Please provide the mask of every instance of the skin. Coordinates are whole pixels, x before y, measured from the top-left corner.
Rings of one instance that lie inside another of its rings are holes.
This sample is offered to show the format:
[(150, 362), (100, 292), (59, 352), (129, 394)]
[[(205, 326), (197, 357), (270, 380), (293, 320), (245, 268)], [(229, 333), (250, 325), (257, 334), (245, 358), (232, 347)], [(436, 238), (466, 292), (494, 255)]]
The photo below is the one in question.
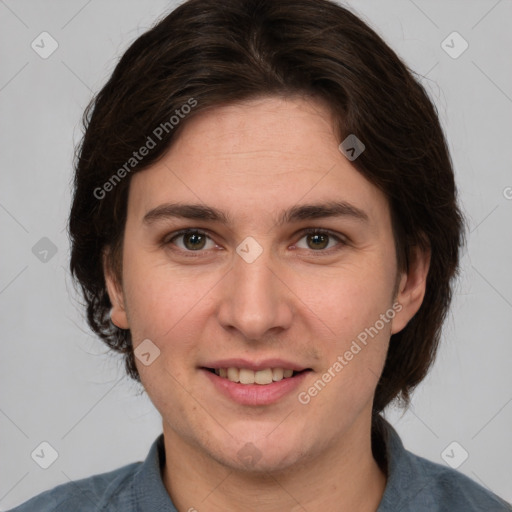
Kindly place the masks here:
[[(111, 320), (119, 327), (131, 330), (135, 349), (147, 337), (159, 348), (160, 354), (148, 367), (136, 360), (142, 383), (162, 418), (167, 460), (162, 480), (179, 511), (299, 511), (342, 510), (376, 511), (386, 486), (386, 477), (372, 456), (370, 438), (372, 400), (384, 363), (390, 336), (404, 328), (419, 308), (424, 296), (430, 254), (414, 252), (408, 273), (398, 273), (388, 199), (359, 173), (339, 150), (329, 109), (317, 100), (300, 97), (286, 98), (268, 97), (213, 109), (188, 120), (183, 131), (162, 160), (131, 178), (123, 251), (123, 271), (118, 280), (105, 262), (107, 286), (113, 307)], [(256, 361), (276, 356), (311, 368), (300, 388), (268, 406), (243, 406), (220, 394), (199, 367), (214, 359), (240, 357)], [(298, 392), (307, 390), (350, 346), (352, 341), (398, 301), (402, 309), (306, 406), (297, 400)], [(368, 213), (368, 223), (347, 216), (275, 224), (279, 213), (295, 205), (342, 199)], [(228, 225), (208, 220), (162, 218), (150, 224), (142, 222), (146, 212), (167, 202), (205, 204), (225, 211), (232, 220)], [(250, 264), (235, 252), (238, 245), (251, 235), (264, 251)], [(300, 232), (305, 228), (331, 229), (344, 243), (329, 237), (327, 246)], [(210, 238), (200, 244), (184, 235), (171, 241), (173, 233), (186, 227), (205, 230)], [(261, 458), (249, 468), (237, 456), (237, 452), (251, 442)]]

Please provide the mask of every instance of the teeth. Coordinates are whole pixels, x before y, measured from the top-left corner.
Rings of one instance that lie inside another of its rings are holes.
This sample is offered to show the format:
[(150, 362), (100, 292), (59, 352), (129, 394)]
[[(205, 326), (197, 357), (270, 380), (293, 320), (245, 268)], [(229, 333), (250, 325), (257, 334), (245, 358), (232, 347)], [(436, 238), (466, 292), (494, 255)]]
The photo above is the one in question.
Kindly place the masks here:
[(273, 374), (272, 369), (264, 369), (266, 370), (262, 370), (254, 372), (254, 382), (257, 384), (266, 385), (264, 384), (269, 384), (274, 381), (273, 380)]
[(285, 378), (293, 377), (293, 370), (280, 368), (269, 368), (257, 371), (249, 370), (251, 369), (229, 367), (231, 368), (220, 368), (214, 370), (217, 375), (236, 383), (247, 384), (257, 384), (264, 385), (279, 381)]
[(272, 379), (275, 381), (279, 381), (283, 379), (284, 375), (284, 370), (281, 368), (274, 368), (272, 371)]
[(239, 369), (235, 368), (228, 368), (227, 371), (227, 378), (231, 381), (236, 383), (240, 381), (239, 376)]
[(254, 384), (255, 380), (255, 372), (248, 369), (240, 369), (239, 372), (240, 383), (243, 384)]

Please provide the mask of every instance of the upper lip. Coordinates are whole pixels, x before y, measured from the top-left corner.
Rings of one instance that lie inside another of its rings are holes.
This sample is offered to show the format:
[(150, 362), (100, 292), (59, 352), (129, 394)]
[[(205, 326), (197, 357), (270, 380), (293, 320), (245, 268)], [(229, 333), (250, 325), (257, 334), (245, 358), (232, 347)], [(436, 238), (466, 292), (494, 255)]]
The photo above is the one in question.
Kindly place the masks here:
[(308, 367), (292, 362), (277, 358), (267, 359), (259, 361), (251, 361), (241, 358), (231, 358), (229, 359), (217, 360), (208, 362), (201, 366), (205, 368), (217, 369), (222, 368), (231, 368), (229, 367), (248, 369), (255, 371), (271, 368), (278, 368), (289, 369), (298, 372), (309, 368)]

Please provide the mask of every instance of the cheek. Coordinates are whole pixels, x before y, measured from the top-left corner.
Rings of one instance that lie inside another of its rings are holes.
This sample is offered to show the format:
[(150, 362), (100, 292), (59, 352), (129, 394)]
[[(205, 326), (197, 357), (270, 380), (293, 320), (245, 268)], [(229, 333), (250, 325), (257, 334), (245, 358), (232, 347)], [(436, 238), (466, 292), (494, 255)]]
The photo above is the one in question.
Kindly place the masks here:
[(309, 389), (300, 390), (306, 393), (306, 399), (311, 399), (313, 410), (317, 411), (336, 404), (330, 414), (336, 418), (335, 424), (342, 424), (349, 417), (356, 417), (373, 398), (376, 386), (385, 363), (391, 331), (392, 321), (397, 313), (390, 302), (389, 288), (382, 286), (378, 288), (374, 286), (362, 287), (360, 281), (351, 282), (346, 280), (343, 287), (331, 289), (330, 300), (318, 305), (320, 314), (316, 324), (322, 334), (317, 339), (322, 351), (322, 367), (318, 372), (317, 379)]
[(383, 326), (380, 318), (391, 306), (391, 293), (393, 285), (392, 272), (385, 268), (386, 262), (379, 262), (375, 265), (354, 264), (338, 269), (331, 269), (327, 272), (323, 271), (312, 272), (302, 279), (297, 279), (293, 290), (300, 299), (297, 303), (301, 304), (302, 314), (311, 319), (320, 331), (326, 337), (339, 342), (339, 348), (378, 322), (377, 329), (385, 334), (390, 334), (391, 322), (385, 320)]
[(203, 307), (208, 298), (205, 294), (216, 284), (212, 273), (200, 275), (189, 268), (181, 268), (172, 265), (164, 259), (134, 254), (125, 264), (124, 273), (128, 315), (130, 319), (130, 326), (135, 339), (146, 337), (162, 342), (174, 333), (189, 330), (193, 324), (189, 320)]
[(302, 283), (299, 293), (308, 307), (303, 307), (301, 314), (310, 319), (310, 330), (315, 333), (315, 338), (322, 355), (322, 368), (319, 372), (319, 381), (312, 390), (303, 390), (311, 396), (322, 395), (316, 403), (318, 407), (328, 403), (336, 403), (341, 406), (333, 414), (358, 413), (360, 408), (371, 399), (384, 365), (390, 338), (392, 322), (397, 310), (392, 307), (391, 295), (393, 280), (384, 266), (386, 261), (375, 265), (354, 265), (335, 274), (322, 276), (310, 277)]
[(208, 291), (214, 287), (219, 278), (212, 272), (200, 276), (188, 270), (174, 268), (167, 264), (148, 262), (145, 266), (140, 262), (131, 261), (126, 267), (127, 280), (126, 285), (127, 306), (134, 349), (137, 356), (137, 346), (144, 340), (149, 339), (157, 348), (158, 357), (147, 367), (136, 356), (135, 360), (143, 385), (159, 409), (170, 407), (174, 410), (181, 410), (181, 400), (188, 399), (185, 393), (182, 397), (183, 385), (189, 386), (190, 372), (189, 363), (197, 360), (197, 355), (200, 349), (198, 342), (204, 330), (204, 325), (211, 313), (209, 309), (211, 302)]

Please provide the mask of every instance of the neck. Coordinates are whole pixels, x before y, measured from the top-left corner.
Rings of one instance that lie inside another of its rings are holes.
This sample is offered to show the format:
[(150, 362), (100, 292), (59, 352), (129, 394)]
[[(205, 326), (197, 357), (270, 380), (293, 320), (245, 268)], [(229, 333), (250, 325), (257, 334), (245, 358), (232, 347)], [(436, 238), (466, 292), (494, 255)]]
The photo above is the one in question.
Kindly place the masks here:
[(370, 422), (365, 423), (366, 428), (361, 428), (360, 422), (356, 422), (349, 431), (314, 456), (279, 472), (244, 472), (228, 467), (205, 455), (204, 451), (186, 442), (174, 431), (164, 428), (164, 440), (166, 455), (166, 463), (163, 473), (164, 484), (173, 502), (179, 511), (189, 511), (212, 512), (217, 511), (236, 512), (240, 510), (264, 512), (275, 512), (286, 510), (315, 512), (326, 510), (372, 512), (377, 510), (386, 486), (386, 477), (372, 456)]

